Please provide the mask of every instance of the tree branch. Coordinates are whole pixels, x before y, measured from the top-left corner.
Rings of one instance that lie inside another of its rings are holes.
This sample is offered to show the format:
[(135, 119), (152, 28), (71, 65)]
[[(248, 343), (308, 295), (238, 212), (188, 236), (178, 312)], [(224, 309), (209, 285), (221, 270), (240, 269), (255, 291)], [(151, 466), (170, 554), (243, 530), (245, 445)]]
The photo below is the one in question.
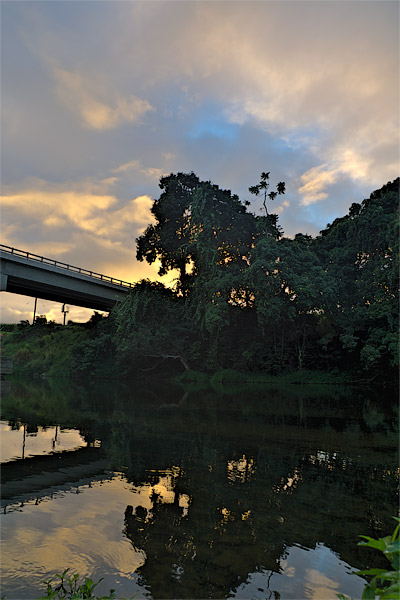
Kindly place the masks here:
[(153, 370), (158, 367), (161, 363), (168, 359), (173, 359), (180, 360), (185, 370), (190, 370), (190, 367), (186, 360), (180, 355), (178, 355), (158, 354), (160, 355), (144, 355), (144, 357), (155, 358), (161, 358), (154, 366), (144, 369), (139, 369), (144, 372), (148, 371)]

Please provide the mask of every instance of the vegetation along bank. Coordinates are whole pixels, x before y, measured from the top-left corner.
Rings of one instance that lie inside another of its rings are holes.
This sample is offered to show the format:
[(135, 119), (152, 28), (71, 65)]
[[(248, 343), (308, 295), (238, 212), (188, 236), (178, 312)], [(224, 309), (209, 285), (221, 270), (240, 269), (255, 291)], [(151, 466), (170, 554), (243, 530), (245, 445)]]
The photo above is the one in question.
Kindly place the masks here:
[(115, 307), (108, 318), (93, 317), (87, 325), (56, 326), (52, 324), (7, 326), (2, 327), (2, 352), (14, 357), (15, 373), (34, 372), (48, 376), (64, 375), (128, 376), (175, 370), (188, 380), (201, 378), (197, 373), (221, 374), (221, 379), (250, 379), (285, 377), (300, 383), (330, 376), (330, 380), (390, 383), (398, 377), (398, 340), (399, 238), (398, 233), (399, 179), (385, 185), (359, 204), (352, 204), (347, 215), (336, 219), (315, 237), (298, 233), (293, 239), (284, 236), (276, 215), (267, 211), (277, 194), (285, 193), (285, 185), (280, 181), (271, 192), (268, 172), (262, 174), (258, 185), (248, 189), (264, 199), (264, 214), (257, 216), (248, 211), (248, 203), (193, 174), (177, 173), (160, 179), (161, 196), (152, 205), (154, 221), (137, 240), (137, 259), (160, 263), (159, 275), (172, 271), (178, 274), (172, 289), (148, 280), (139, 281), (129, 296)]

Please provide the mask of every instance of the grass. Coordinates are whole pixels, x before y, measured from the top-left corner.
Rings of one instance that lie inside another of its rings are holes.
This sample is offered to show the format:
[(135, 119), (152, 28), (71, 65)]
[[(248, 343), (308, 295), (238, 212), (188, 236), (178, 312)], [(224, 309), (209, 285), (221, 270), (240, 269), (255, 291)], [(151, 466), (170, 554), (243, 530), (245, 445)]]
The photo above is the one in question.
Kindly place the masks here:
[(102, 580), (95, 582), (90, 578), (86, 578), (80, 581), (78, 574), (71, 575), (67, 574), (70, 569), (67, 568), (63, 573), (59, 573), (54, 577), (43, 583), (47, 586), (46, 595), (42, 596), (39, 600), (53, 599), (74, 600), (82, 600), (86, 599), (101, 600), (112, 600), (116, 599), (115, 590), (111, 589), (108, 595), (96, 596), (93, 591)]
[[(63, 573), (58, 573), (53, 577), (43, 583), (46, 587), (45, 595), (41, 596), (38, 600), (46, 600), (50, 599), (57, 600), (113, 600), (117, 599), (114, 589), (111, 589), (107, 595), (98, 596), (94, 594), (95, 589), (102, 580), (95, 582), (90, 578), (80, 578), (79, 574), (69, 575), (70, 568), (66, 568)], [(2, 595), (1, 600), (6, 600), (6, 596)], [(120, 597), (119, 600), (129, 600)], [(130, 600), (133, 600), (134, 596), (130, 596)]]
[(84, 327), (74, 326), (59, 327), (35, 326), (31, 327), (15, 328), (13, 331), (1, 331), (1, 350), (3, 355), (12, 357), (14, 361), (13, 370), (13, 375), (27, 375), (34, 374), (47, 377), (58, 376), (70, 376), (72, 368), (74, 347), (88, 337), (88, 331)]

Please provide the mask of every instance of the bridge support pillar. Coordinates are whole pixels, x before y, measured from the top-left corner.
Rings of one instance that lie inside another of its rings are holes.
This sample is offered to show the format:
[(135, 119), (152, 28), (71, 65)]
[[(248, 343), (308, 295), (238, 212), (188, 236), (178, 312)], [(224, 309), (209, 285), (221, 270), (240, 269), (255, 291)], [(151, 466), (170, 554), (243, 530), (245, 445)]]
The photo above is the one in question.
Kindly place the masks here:
[(0, 275), (0, 291), (7, 291), (8, 274), (2, 273)]

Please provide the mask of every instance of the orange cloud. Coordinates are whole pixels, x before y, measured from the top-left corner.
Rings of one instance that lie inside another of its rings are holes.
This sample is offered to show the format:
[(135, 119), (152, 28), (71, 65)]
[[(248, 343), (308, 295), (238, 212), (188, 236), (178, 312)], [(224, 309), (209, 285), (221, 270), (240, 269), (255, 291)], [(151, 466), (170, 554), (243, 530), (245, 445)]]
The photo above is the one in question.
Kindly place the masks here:
[(116, 197), (109, 195), (101, 195), (84, 191), (63, 189), (58, 186), (50, 190), (51, 186), (46, 186), (50, 189), (28, 189), (15, 194), (3, 195), (0, 199), (3, 207), (9, 207), (18, 212), (32, 215), (32, 206), (35, 206), (35, 218), (40, 217), (45, 225), (50, 227), (59, 226), (67, 220), (81, 228), (86, 228), (91, 229), (90, 222), (93, 213), (106, 210), (116, 203)]
[[(137, 233), (141, 233), (153, 218), (150, 211), (153, 202), (150, 197), (145, 195), (134, 198), (129, 201), (121, 208), (114, 208), (117, 203), (116, 196), (104, 192), (113, 185), (115, 178), (110, 178), (97, 181), (86, 180), (76, 183), (50, 184), (41, 180), (32, 181), (30, 186), (16, 192), (10, 191), (4, 195), (0, 199), (3, 208), (7, 208), (15, 214), (30, 216), (32, 222), (39, 222), (50, 229), (65, 228), (72, 224), (77, 228), (105, 238), (115, 239), (132, 226)], [(32, 205), (36, 207), (32, 217)]]
[(329, 171), (327, 163), (317, 167), (313, 167), (301, 176), (302, 186), (298, 188), (298, 191), (303, 197), (301, 201), (301, 205), (306, 206), (314, 203), (327, 197), (327, 193), (323, 191), (326, 186), (331, 185), (336, 181), (336, 171)]
[(158, 180), (166, 173), (162, 169), (155, 167), (143, 167), (140, 160), (135, 159), (120, 165), (112, 170), (113, 173), (128, 173), (131, 171), (137, 171), (143, 174), (152, 179)]

